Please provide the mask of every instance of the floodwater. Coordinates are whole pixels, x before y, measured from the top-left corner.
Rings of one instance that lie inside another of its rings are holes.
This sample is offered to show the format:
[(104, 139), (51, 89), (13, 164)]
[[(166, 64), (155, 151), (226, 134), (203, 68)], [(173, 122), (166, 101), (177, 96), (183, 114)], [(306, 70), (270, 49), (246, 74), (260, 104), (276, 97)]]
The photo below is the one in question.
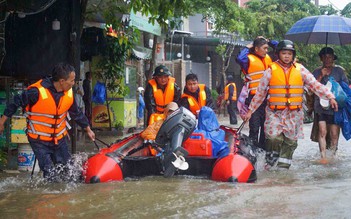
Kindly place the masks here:
[(294, 155), (294, 161), (289, 171), (276, 170), (272, 171), (263, 170), (263, 160), (261, 156), (257, 165), (258, 179), (256, 183), (246, 184), (235, 184), (214, 182), (208, 179), (183, 176), (178, 176), (168, 179), (162, 177), (148, 177), (136, 179), (127, 179), (127, 181), (96, 184), (68, 183), (43, 183), (39, 176), (30, 181), (30, 173), (12, 174), (0, 173), (0, 218), (121, 218), (351, 218), (351, 205), (349, 201), (351, 194), (351, 145), (340, 135), (339, 150), (336, 158), (326, 165), (318, 164), (319, 154), (318, 144), (310, 141), (309, 136), (312, 124), (305, 124), (305, 140), (299, 140), (299, 145)]

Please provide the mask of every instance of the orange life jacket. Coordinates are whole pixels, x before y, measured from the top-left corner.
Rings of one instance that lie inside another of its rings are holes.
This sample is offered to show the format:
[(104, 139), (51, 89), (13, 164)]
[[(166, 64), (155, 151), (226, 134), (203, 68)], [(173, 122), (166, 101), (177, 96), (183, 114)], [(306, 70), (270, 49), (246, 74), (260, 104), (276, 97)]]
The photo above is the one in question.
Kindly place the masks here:
[(263, 73), (269, 66), (272, 62), (272, 61), (269, 55), (266, 55), (265, 58), (259, 58), (258, 56), (251, 54), (248, 55), (249, 62), (249, 66), (245, 76), (247, 80), (249, 90), (250, 94), (254, 95), (259, 84), (259, 82), (263, 75)]
[(164, 110), (167, 105), (168, 104), (173, 101), (174, 97), (174, 92), (175, 78), (169, 76), (169, 80), (164, 93), (161, 88), (160, 90), (157, 86), (157, 83), (155, 79), (151, 79), (148, 83), (152, 86), (153, 92), (154, 97), (156, 105), (156, 112), (150, 115), (149, 121), (149, 125), (156, 121), (160, 119), (164, 119), (165, 118), (163, 114)]
[(230, 83), (225, 87), (224, 92), (224, 99), (227, 100), (229, 99), (229, 86), (232, 85), (234, 89), (232, 97), (232, 99), (230, 100), (235, 101), (237, 100), (237, 95), (236, 84), (234, 83)]
[(165, 115), (162, 113), (163, 114), (159, 113), (153, 113), (152, 115), (151, 113), (149, 120), (148, 125), (152, 124), (157, 121), (163, 119), (165, 119)]
[(288, 73), (285, 73), (281, 66), (276, 63), (272, 63), (270, 67), (272, 69), (272, 73), (271, 79), (269, 84), (268, 97), (268, 104), (271, 109), (276, 110), (282, 110), (288, 107), (290, 110), (301, 109), (303, 100), (304, 85), (301, 74), (301, 65), (297, 63), (291, 67)]
[(71, 89), (64, 93), (59, 102), (58, 107), (50, 91), (46, 88), (41, 85), (42, 80), (39, 81), (29, 86), (28, 89), (34, 87), (38, 89), (39, 93), (39, 99), (31, 108), (28, 104), (26, 107), (27, 127), (27, 132), (28, 136), (34, 139), (39, 139), (45, 141), (54, 141), (56, 145), (59, 140), (63, 138), (67, 133), (67, 128), (70, 129), (71, 128), (68, 122), (69, 118), (68, 111), (72, 105), (74, 100), (73, 97), (73, 93), (72, 89)]
[(199, 92), (198, 99), (197, 101), (192, 95), (186, 94), (187, 93), (182, 94), (182, 98), (185, 97), (188, 99), (189, 106), (190, 108), (189, 110), (195, 115), (197, 115), (197, 111), (201, 109), (204, 106), (206, 106), (206, 99), (205, 84), (200, 84), (198, 85), (200, 90)]

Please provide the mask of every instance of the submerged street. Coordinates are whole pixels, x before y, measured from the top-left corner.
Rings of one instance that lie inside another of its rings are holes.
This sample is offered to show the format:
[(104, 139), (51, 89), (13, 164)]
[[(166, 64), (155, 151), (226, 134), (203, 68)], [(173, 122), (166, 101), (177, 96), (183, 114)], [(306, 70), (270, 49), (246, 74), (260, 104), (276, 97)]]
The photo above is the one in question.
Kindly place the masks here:
[[(312, 124), (304, 124), (305, 139), (299, 141), (299, 145), (295, 153), (291, 169), (287, 171), (266, 171), (263, 167), (264, 162), (262, 154), (257, 162), (258, 179), (256, 183), (248, 184), (239, 184), (221, 183), (202, 178), (196, 178), (188, 176), (178, 176), (168, 179), (159, 176), (134, 179), (128, 179), (122, 182), (103, 183), (99, 184), (61, 183), (45, 184), (37, 175), (31, 182), (29, 173), (0, 173), (0, 208), (1, 218), (94, 218), (98, 217), (111, 218), (256, 218), (260, 217), (269, 218), (347, 218), (351, 213), (348, 200), (351, 194), (351, 148), (341, 135), (337, 157), (326, 165), (318, 164), (319, 154), (318, 144), (309, 140), (309, 136)], [(88, 156), (86, 152), (80, 152), (77, 157), (83, 159)], [(220, 117), (220, 124), (226, 124), (226, 118)], [(247, 134), (247, 126), (242, 132)], [(92, 149), (89, 144), (85, 149)]]

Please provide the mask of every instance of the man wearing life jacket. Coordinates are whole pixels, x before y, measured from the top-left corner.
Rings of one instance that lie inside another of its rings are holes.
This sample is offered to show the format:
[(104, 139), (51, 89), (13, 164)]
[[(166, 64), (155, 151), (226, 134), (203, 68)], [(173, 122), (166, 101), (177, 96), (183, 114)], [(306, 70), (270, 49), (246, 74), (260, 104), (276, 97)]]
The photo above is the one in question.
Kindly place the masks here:
[(191, 111), (196, 117), (203, 106), (207, 106), (213, 109), (214, 109), (215, 106), (212, 98), (211, 91), (205, 84), (199, 84), (197, 75), (193, 73), (191, 73), (186, 76), (186, 84), (184, 88), (182, 96), (179, 102), (179, 105), (184, 107)]
[(302, 109), (303, 94), (305, 86), (321, 98), (328, 99), (332, 108), (337, 111), (338, 106), (334, 96), (328, 88), (318, 82), (315, 78), (303, 65), (293, 62), (296, 56), (294, 44), (289, 40), (284, 40), (279, 42), (276, 48), (276, 53), (279, 59), (271, 65), (264, 73), (257, 88), (256, 93), (251, 102), (247, 113), (244, 119), (245, 121), (249, 120), (251, 116), (259, 107), (267, 96), (266, 117), (265, 121), (266, 149), (266, 168), (268, 169), (276, 164), (280, 168), (284, 168), (288, 169), (291, 165), (293, 154), (297, 146), (297, 138), (303, 138), (303, 121), (304, 113)]
[(91, 129), (87, 118), (78, 107), (73, 94), (72, 88), (75, 83), (75, 70), (71, 65), (60, 63), (54, 67), (52, 74), (52, 78), (48, 78), (42, 79), (31, 85), (21, 94), (14, 97), (14, 102), (8, 105), (4, 112), (4, 114), (0, 120), (0, 134), (4, 129), (4, 124), (17, 110), (19, 106), (25, 109), (25, 115), (27, 118), (27, 134), (29, 142), (39, 163), (40, 168), (43, 172), (45, 178), (55, 177), (54, 169), (54, 165), (59, 164), (66, 164), (70, 158), (68, 143), (68, 130), (70, 126), (68, 122), (70, 118), (74, 119), (81, 127), (85, 129), (91, 140), (95, 141), (95, 134)]
[[(322, 160), (323, 164), (327, 162), (326, 157), (326, 152), (327, 146), (329, 146), (334, 155), (336, 153), (340, 131), (340, 126), (335, 123), (334, 116), (334, 110), (327, 107), (322, 107), (320, 98), (317, 96), (315, 96), (314, 101), (314, 105), (313, 109), (315, 113), (315, 122), (314, 126), (318, 126), (318, 133), (317, 137), (319, 145)], [(334, 78), (336, 82), (341, 83), (339, 82), (343, 81), (348, 84), (349, 82), (345, 73), (345, 71), (341, 66), (335, 65), (335, 60), (337, 60), (337, 56), (335, 55), (334, 50), (330, 47), (325, 47), (320, 50), (319, 55), (321, 62), (322, 60), (323, 65), (314, 70), (313, 74), (317, 80), (321, 83), (325, 85), (328, 83), (330, 77)]]
[(153, 76), (153, 79), (149, 80), (147, 86), (146, 86), (144, 95), (145, 105), (148, 112), (148, 120), (147, 124), (151, 124), (156, 121), (160, 119), (164, 119), (164, 110), (168, 103), (173, 102), (178, 102), (181, 94), (181, 91), (179, 87), (175, 82), (175, 78), (171, 77), (171, 74), (167, 67), (163, 65), (158, 65), (155, 69)]
[[(257, 37), (253, 42), (253, 44), (249, 44), (241, 50), (236, 59), (237, 63), (240, 65), (241, 69), (245, 76), (245, 83), (248, 89), (249, 95), (245, 102), (246, 105), (249, 105), (252, 99), (256, 92), (259, 82), (262, 77), (264, 72), (272, 62), (271, 57), (267, 54), (270, 45), (273, 49), (278, 42), (276, 41), (270, 41), (262, 37)], [(265, 116), (265, 112), (266, 100), (260, 107), (252, 116), (249, 122), (249, 137), (253, 139), (257, 143), (260, 148), (265, 149), (264, 122)]]
[(237, 99), (237, 95), (236, 84), (234, 83), (234, 79), (232, 75), (228, 75), (227, 78), (227, 84), (224, 90), (224, 99), (226, 100), (227, 108), (228, 113), (230, 117), (230, 124), (237, 124), (237, 118), (235, 110), (235, 103)]

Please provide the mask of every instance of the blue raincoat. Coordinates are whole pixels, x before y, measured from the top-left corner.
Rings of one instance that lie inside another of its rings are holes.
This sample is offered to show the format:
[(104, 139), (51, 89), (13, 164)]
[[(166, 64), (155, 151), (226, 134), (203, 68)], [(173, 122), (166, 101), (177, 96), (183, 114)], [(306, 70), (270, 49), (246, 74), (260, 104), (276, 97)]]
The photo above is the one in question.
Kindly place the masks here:
[(229, 150), (228, 143), (224, 140), (225, 138), (225, 131), (219, 128), (219, 124), (216, 115), (212, 109), (208, 107), (205, 106), (201, 108), (198, 118), (198, 124), (197, 129), (194, 130), (194, 133), (201, 133), (203, 134), (205, 138), (210, 139), (212, 143), (212, 153), (214, 157), (223, 157), (229, 154)]
[[(338, 111), (334, 113), (334, 117), (335, 123), (341, 127), (341, 130), (344, 137), (347, 140), (351, 139), (351, 90), (347, 84), (343, 81), (341, 81), (340, 84), (341, 87), (345, 93), (347, 97), (344, 101), (344, 105), (340, 106), (339, 107)], [(338, 98), (337, 95), (336, 98)]]
[(138, 119), (142, 119), (144, 116), (144, 112), (145, 104), (143, 96), (140, 94), (139, 95), (139, 99), (138, 114)]

